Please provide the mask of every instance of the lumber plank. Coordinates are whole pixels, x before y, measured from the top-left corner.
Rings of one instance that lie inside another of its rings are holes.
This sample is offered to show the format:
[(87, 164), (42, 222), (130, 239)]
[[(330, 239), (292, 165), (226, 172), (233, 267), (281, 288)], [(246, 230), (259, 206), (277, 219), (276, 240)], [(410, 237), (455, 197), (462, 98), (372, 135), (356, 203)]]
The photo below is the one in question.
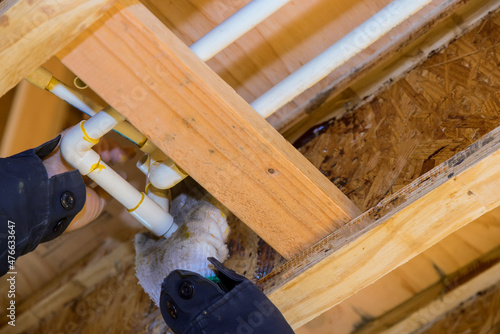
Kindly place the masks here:
[(500, 205), (500, 126), (466, 149), (422, 176), (411, 184), (374, 207), (274, 271), (259, 282), (264, 291), (283, 313), (285, 317), (295, 329), (365, 287), (435, 244), (448, 235)]
[[(457, 308), (463, 303), (480, 293), (499, 283), (500, 277), (500, 264), (497, 264), (491, 268), (454, 289), (437, 298), (424, 307), (420, 308), (397, 324), (385, 330), (376, 331), (376, 333), (393, 334), (406, 333), (413, 333), (418, 330), (422, 333), (426, 332), (425, 328), (441, 317)], [(490, 308), (494, 310), (499, 309), (495, 307)], [(366, 333), (375, 333), (372, 330)]]
[(357, 330), (352, 334), (385, 333), (410, 333), (432, 322), (441, 315), (452, 309), (468, 298), (480, 291), (487, 289), (489, 286), (498, 282), (500, 278), (500, 246), (498, 246), (491, 251), (477, 258), (463, 267), (448, 275), (443, 275), (439, 281), (429, 287), (393, 309)]
[(280, 253), (288, 259), (360, 214), (360, 210), (222, 80), (141, 4), (130, 1), (125, 4), (117, 4), (98, 24), (94, 25), (58, 55), (64, 64), (87, 83), (92, 89), (121, 113), (206, 189)]
[[(418, 312), (417, 317), (411, 319), (411, 323), (416, 323), (417, 326), (411, 326), (402, 327), (410, 330), (418, 326), (419, 323), (426, 324), (417, 330), (410, 333), (415, 334), (430, 334), (453, 333), (500, 333), (500, 273), (497, 265), (496, 273), (492, 270), (484, 276), (478, 277), (476, 282), (472, 282), (464, 288), (465, 292), (454, 298), (444, 299), (452, 305), (446, 305), (442, 302), (437, 301), (430, 306), (433, 308), (426, 308), (423, 313)], [(434, 318), (434, 322), (428, 322), (431, 318)], [(482, 278), (482, 282), (478, 279)]]
[(0, 70), (2, 80), (0, 80), (0, 97), (35, 69), (46, 61), (104, 13), (116, 0), (34, 0), (32, 1), (19, 1), (14, 4), (10, 3), (7, 7), (12, 6), (5, 13), (1, 13), (0, 20)]
[(342, 302), (305, 325), (296, 330), (296, 334), (326, 334), (331, 332), (331, 326), (335, 324), (335, 334), (362, 333), (378, 333), (379, 328), (387, 328), (408, 317), (420, 308), (456, 288), (498, 262), (500, 245), (500, 208), (497, 208), (465, 226), (447, 237), (435, 245)]

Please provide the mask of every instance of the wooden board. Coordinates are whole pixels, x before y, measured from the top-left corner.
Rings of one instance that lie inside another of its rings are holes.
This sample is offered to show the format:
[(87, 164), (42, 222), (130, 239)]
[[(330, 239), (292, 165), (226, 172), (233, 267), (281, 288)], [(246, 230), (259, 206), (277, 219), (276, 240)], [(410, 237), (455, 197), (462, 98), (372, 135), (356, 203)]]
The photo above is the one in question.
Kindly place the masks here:
[[(365, 213), (271, 273), (262, 280), (261, 285), (270, 298), (282, 312), (289, 323), (295, 328), (300, 326), (378, 279), (438, 242), (448, 235), (500, 205), (500, 170), (497, 166), (500, 162), (500, 126), (468, 148), (424, 175), (398, 193), (386, 199)], [(325, 281), (324, 277), (335, 277), (334, 280)]]
[[(487, 289), (483, 289), (490, 283), (486, 281), (485, 283), (477, 282), (476, 286), (472, 285), (467, 286), (468, 290), (468, 294), (464, 294), (464, 297), (472, 294), (472, 296), (448, 312), (443, 314), (440, 312), (448, 309), (439, 305), (434, 305), (434, 309), (428, 313), (439, 316), (434, 323), (427, 324), (413, 333), (416, 334), (439, 334), (448, 332), (459, 333), (496, 333), (500, 332), (500, 284), (496, 284)], [(496, 271), (497, 282), (500, 277)], [(456, 301), (462, 301), (458, 297)], [(484, 277), (485, 281), (489, 277)], [(452, 307), (454, 303), (450, 303)]]
[[(301, 151), (311, 161), (362, 209), (367, 209), (405, 186), (433, 167), (442, 162), (500, 124), (497, 99), (494, 87), (500, 84), (496, 62), (499, 50), (496, 46), (500, 32), (499, 16), (496, 14), (437, 54), (355, 112), (347, 114), (323, 128), (323, 133), (310, 141)], [(483, 222), (484, 230), (466, 230), (460, 237), (424, 258), (404, 266), (332, 309), (309, 326), (314, 333), (329, 333), (328, 323), (335, 320), (339, 333), (349, 333), (356, 327), (370, 322), (435, 282), (439, 277), (431, 264), (436, 263), (445, 271), (457, 269), (461, 260), (480, 255), (476, 250), (487, 251), (480, 246), (491, 246), (495, 239), (488, 239), (488, 230), (493, 229), (498, 219), (496, 215)], [(424, 105), (415, 102), (425, 101)]]
[[(142, 5), (130, 1), (127, 7), (118, 5), (59, 56), (64, 64), (83, 79), (92, 89), (113, 106), (206, 189), (280, 253), (286, 257), (291, 257), (320, 239), (360, 213), (356, 207), (274, 129), (166, 28)], [(114, 73), (103, 80), (102, 73)]]
[(51, 0), (34, 0), (32, 1), (19, 1), (11, 8), (0, 16), (0, 59), (2, 78), (0, 82), (0, 97), (35, 69), (46, 61), (104, 13), (112, 4), (115, 0), (85, 0), (73, 1)]

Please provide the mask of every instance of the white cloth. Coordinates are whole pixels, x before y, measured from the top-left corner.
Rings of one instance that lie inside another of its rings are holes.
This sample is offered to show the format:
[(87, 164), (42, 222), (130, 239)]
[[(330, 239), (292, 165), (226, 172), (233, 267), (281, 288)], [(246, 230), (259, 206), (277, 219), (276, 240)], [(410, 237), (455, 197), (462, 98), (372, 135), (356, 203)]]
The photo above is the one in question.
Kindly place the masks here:
[(204, 277), (208, 277), (214, 274), (206, 257), (213, 257), (224, 263), (229, 253), (226, 243), (229, 232), (225, 210), (221, 210), (204, 200), (197, 200), (186, 195), (180, 195), (172, 203), (172, 213), (175, 223), (179, 225), (178, 230), (168, 239), (162, 238), (158, 240), (151, 238), (145, 234), (136, 234), (135, 239), (136, 261), (136, 275), (145, 291), (158, 307), (161, 290), (161, 283), (170, 272), (177, 269), (189, 270), (198, 273)]

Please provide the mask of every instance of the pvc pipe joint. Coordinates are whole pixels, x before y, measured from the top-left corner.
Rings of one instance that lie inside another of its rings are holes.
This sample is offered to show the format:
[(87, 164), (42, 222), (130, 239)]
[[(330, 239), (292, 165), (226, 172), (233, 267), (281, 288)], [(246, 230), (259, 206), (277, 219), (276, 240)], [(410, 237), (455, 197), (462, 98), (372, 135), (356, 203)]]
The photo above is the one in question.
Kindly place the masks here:
[(113, 109), (109, 108), (99, 112), (87, 121), (83, 121), (66, 133), (61, 142), (61, 153), (65, 160), (78, 170), (83, 175), (87, 175), (119, 202), (140, 222), (158, 236), (169, 237), (177, 228), (171, 215), (144, 193), (137, 190), (106, 164), (92, 148), (98, 142), (101, 137), (125, 119)]
[(149, 182), (156, 188), (161, 189), (169, 189), (173, 187), (183, 180), (188, 176), (181, 168), (176, 165), (174, 161), (167, 157), (158, 161), (154, 159), (155, 153), (151, 156), (146, 155), (137, 162), (137, 168), (143, 172), (149, 178)]

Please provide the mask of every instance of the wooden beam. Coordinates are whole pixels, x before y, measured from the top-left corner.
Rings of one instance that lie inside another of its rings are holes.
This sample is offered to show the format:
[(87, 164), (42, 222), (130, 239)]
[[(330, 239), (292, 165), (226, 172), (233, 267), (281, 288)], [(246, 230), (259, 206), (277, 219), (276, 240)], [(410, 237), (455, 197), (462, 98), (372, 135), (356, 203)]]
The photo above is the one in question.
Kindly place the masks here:
[(225, 83), (142, 5), (130, 0), (126, 5), (118, 4), (101, 20), (84, 33), (59, 55), (64, 64), (80, 77), (96, 92), (121, 113), (206, 189), (285, 257), (291, 257), (314, 243), (360, 214), (359, 209)]
[(383, 315), (365, 324), (364, 326), (353, 332), (353, 334), (386, 333), (410, 333), (432, 322), (441, 315), (457, 306), (462, 302), (478, 292), (486, 289), (500, 280), (500, 246), (499, 246), (452, 273), (448, 275), (443, 276), (439, 281)]
[(1, 76), (0, 85), (0, 97), (35, 69), (51, 57), (104, 13), (116, 0), (33, 0), (31, 1), (18, 1), (12, 6), (12, 2), (7, 5), (12, 7), (0, 16), (0, 69)]
[[(497, 254), (500, 261), (500, 207), (475, 220), (442, 240), (433, 246), (381, 278), (374, 283), (356, 293), (295, 331), (299, 334), (325, 334), (330, 333), (332, 324), (335, 323), (335, 334), (347, 334), (359, 331), (363, 333), (377, 333), (382, 324), (387, 328), (407, 317), (417, 310), (484, 271), (494, 264)], [(369, 328), (376, 328), (372, 332)]]
[[(37, 146), (55, 137), (62, 131), (68, 116), (69, 104), (51, 94), (36, 87), (23, 80), (18, 85), (6, 125), (4, 134), (0, 143), (0, 157), (6, 157)], [(73, 76), (57, 59), (53, 58), (44, 65), (49, 68), (54, 75), (62, 80)]]
[[(385, 330), (381, 330), (376, 332), (368, 331), (365, 333), (380, 333), (389, 334), (412, 333), (431, 324), (447, 313), (460, 306), (460, 305), (476, 295), (499, 283), (500, 279), (500, 264), (496, 264), (495, 266), (480, 274), (456, 288), (440, 296), (428, 304), (409, 315), (400, 322)], [(478, 310), (467, 309), (472, 313)]]
[[(437, 300), (425, 308), (411, 316), (407, 321), (404, 321), (405, 326), (400, 327), (404, 331), (392, 331), (389, 333), (405, 333), (420, 334), (465, 333), (500, 333), (500, 265), (498, 265), (463, 286), (462, 291), (456, 291), (456, 294), (444, 296), (443, 300)], [(415, 331), (412, 331), (413, 328), (419, 328)]]
[(298, 256), (275, 270), (259, 282), (261, 286), (270, 298), (280, 309), (293, 328), (297, 328), (388, 273), (435, 244), (448, 235), (482, 215), (500, 205), (500, 126), (468, 148), (419, 178), (411, 184), (344, 226)]

